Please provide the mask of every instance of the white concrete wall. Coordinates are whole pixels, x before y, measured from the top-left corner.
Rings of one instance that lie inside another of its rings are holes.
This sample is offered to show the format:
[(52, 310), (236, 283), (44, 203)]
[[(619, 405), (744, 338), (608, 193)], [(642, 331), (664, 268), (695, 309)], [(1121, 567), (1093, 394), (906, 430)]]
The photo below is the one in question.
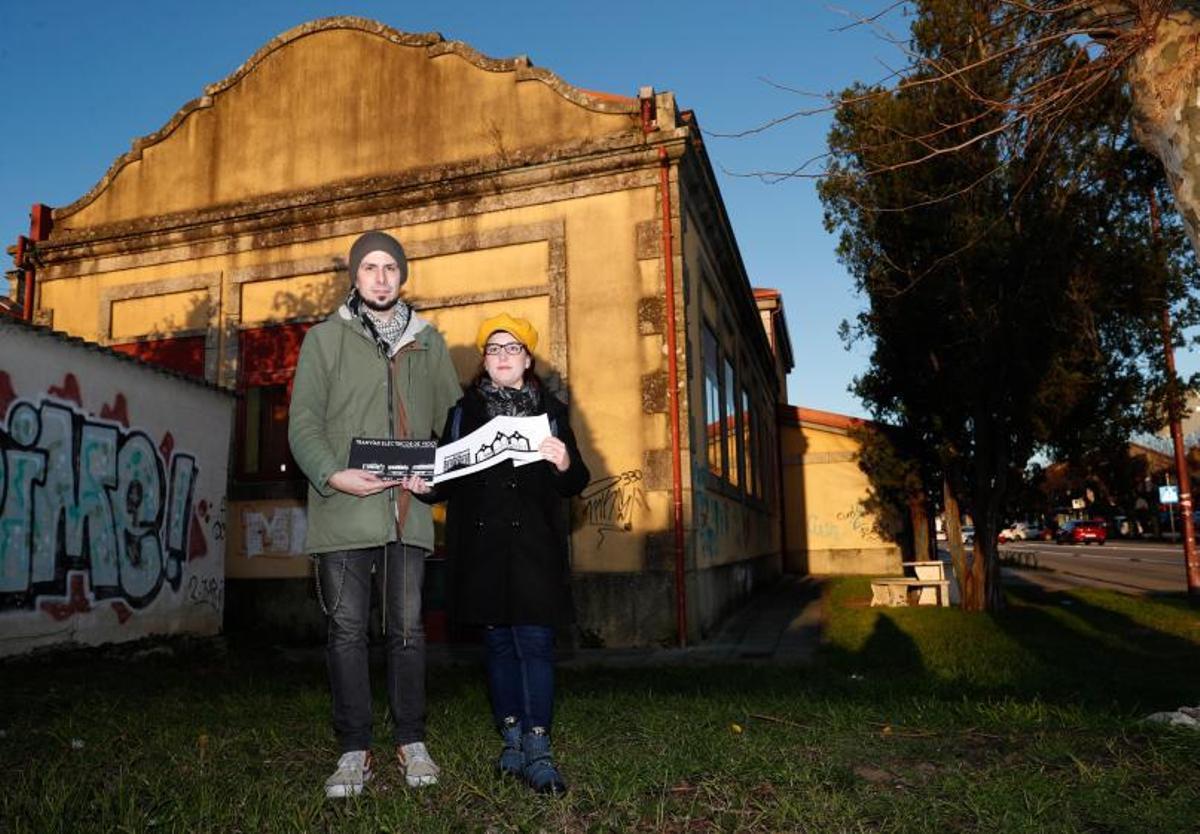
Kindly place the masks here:
[(228, 394), (180, 379), (64, 338), (0, 317), (0, 656), (21, 654), (40, 647), (61, 644), (93, 645), (132, 640), (156, 634), (215, 634), (221, 628), (224, 590), (224, 509), (233, 398)]

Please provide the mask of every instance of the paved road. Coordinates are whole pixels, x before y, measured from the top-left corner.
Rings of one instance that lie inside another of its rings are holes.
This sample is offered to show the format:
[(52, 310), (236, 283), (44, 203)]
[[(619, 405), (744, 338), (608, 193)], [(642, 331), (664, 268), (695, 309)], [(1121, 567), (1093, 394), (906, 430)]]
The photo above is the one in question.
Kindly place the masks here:
[(1035, 581), (1040, 585), (1056, 589), (1083, 585), (1108, 588), (1134, 593), (1186, 592), (1186, 578), (1181, 545), (1162, 542), (1141, 542), (1114, 540), (1105, 545), (1061, 545), (1050, 542), (1018, 542), (999, 546), (1003, 560), (1011, 566), (1014, 562), (1044, 569), (1036, 571), (1009, 568), (1005, 571), (1011, 578)]

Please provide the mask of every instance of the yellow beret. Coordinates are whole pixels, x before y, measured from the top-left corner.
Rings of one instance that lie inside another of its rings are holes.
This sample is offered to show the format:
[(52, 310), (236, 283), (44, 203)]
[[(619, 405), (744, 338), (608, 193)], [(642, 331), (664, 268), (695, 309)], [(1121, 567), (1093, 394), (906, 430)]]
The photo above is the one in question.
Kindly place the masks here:
[(526, 347), (531, 354), (538, 343), (538, 333), (529, 321), (523, 318), (515, 318), (506, 313), (501, 313), (482, 322), (479, 327), (476, 340), (477, 347), (482, 354), (485, 345), (491, 334), (498, 331), (504, 331), (509, 333)]

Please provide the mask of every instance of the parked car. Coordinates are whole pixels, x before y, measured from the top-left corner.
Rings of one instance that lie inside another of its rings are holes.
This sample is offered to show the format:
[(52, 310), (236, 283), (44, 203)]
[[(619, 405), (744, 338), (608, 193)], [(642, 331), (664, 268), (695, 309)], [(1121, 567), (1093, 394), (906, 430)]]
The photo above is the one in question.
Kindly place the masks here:
[(1039, 522), (1018, 521), (1009, 525), (1000, 531), (998, 535), (998, 543), (1002, 543), (1017, 541), (1033, 541), (1052, 538)]
[(1024, 522), (1016, 522), (1000, 530), (997, 536), (998, 543), (1002, 544), (1013, 541), (1021, 541), (1026, 539), (1026, 526)]
[(1041, 532), (1040, 526), (1026, 521), (1017, 521), (1002, 529), (998, 534), (998, 543), (1004, 543), (1008, 542), (1030, 540), (1038, 538)]
[(1061, 544), (1085, 544), (1096, 543), (1100, 545), (1104, 545), (1107, 537), (1106, 523), (1102, 520), (1072, 520), (1064, 523), (1059, 529), (1056, 535), (1056, 541)]

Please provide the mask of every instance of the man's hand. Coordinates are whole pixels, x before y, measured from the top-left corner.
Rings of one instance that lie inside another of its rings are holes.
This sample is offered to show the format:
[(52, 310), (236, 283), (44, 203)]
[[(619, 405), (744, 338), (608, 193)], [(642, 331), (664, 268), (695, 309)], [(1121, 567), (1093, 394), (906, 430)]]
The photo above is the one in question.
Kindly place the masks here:
[(542, 441), (538, 450), (542, 458), (552, 463), (559, 472), (566, 472), (570, 465), (570, 456), (564, 441), (551, 436)]
[(395, 481), (388, 481), (380, 478), (375, 474), (359, 469), (351, 469), (347, 468), (336, 472), (329, 477), (328, 482), (329, 486), (341, 492), (356, 496), (363, 497), (378, 493), (395, 485)]

